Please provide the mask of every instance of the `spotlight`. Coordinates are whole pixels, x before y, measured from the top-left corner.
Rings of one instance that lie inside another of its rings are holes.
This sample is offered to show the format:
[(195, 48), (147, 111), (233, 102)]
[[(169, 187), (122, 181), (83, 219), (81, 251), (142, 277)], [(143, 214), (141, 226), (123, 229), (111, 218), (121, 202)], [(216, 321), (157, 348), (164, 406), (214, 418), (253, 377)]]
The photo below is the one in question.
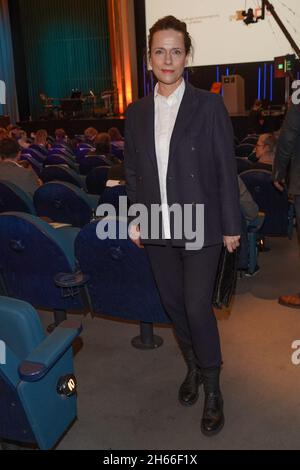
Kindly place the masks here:
[(257, 20), (255, 16), (252, 8), (250, 8), (246, 11), (242, 11), (242, 15), (244, 18), (243, 20), (246, 25), (248, 26), (250, 24), (257, 23)]

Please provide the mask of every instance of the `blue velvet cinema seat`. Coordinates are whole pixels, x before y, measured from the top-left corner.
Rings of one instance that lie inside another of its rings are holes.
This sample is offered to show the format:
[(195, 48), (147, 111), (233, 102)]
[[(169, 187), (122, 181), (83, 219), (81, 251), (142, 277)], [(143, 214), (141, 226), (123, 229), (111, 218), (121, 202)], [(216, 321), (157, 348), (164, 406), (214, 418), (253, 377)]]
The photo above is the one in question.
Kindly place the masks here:
[[(126, 186), (121, 184), (111, 187), (106, 187), (103, 192), (101, 198), (101, 203), (105, 203), (110, 204), (114, 206), (116, 210), (116, 215), (118, 215), (119, 205), (119, 200), (120, 196), (124, 197), (128, 197), (126, 195)], [(129, 205), (129, 200), (128, 203)]]
[(46, 167), (45, 167), (41, 173), (40, 177), (44, 183), (52, 181), (62, 181), (70, 183), (80, 188), (85, 189), (86, 185), (84, 176), (80, 175), (70, 168), (62, 165), (51, 165)]
[(88, 193), (102, 195), (103, 192), (105, 188), (109, 170), (112, 167), (106, 166), (102, 166), (94, 168), (87, 174), (86, 178), (86, 185)]
[(252, 153), (255, 148), (256, 147), (252, 144), (248, 143), (240, 143), (236, 148), (235, 152), (237, 157), (246, 158)]
[(116, 239), (99, 240), (96, 233), (97, 221), (90, 223), (83, 228), (78, 235), (75, 242), (75, 252), (82, 272), (89, 276), (88, 289), (93, 309), (95, 313), (116, 317), (127, 320), (139, 321), (141, 326), (141, 336), (134, 339), (132, 344), (136, 347), (147, 348), (153, 348), (159, 346), (162, 342), (159, 337), (153, 337), (153, 323), (166, 323), (170, 322), (162, 306), (145, 250), (137, 248), (130, 239), (120, 239), (120, 228), (127, 233), (127, 222), (117, 218), (116, 223)]
[(57, 153), (52, 153), (50, 154), (49, 154), (44, 164), (45, 166), (54, 165), (64, 165), (76, 172), (78, 172), (79, 167), (77, 163), (71, 158), (65, 155)]
[(74, 253), (74, 240), (80, 230), (72, 227), (54, 229), (48, 223), (33, 215), (16, 212), (0, 214), (0, 283), (3, 287), (5, 295), (29, 302), (34, 306), (53, 310), (56, 324), (66, 318), (66, 310), (83, 310), (83, 304), (80, 295), (63, 295), (62, 289), (55, 284), (54, 279), (58, 273), (68, 273), (72, 275), (78, 271)]
[(288, 236), (291, 238), (292, 233), (293, 215), (293, 206), (289, 201), (288, 195), (286, 191), (281, 192), (276, 189), (272, 182), (272, 175), (270, 171), (259, 169), (252, 169), (239, 174), (258, 206), (260, 211), (264, 212), (265, 216), (264, 224), (262, 226), (259, 230), (259, 235), (264, 236)]
[(38, 216), (47, 217), (56, 222), (68, 223), (75, 227), (82, 227), (90, 221), (92, 217), (92, 212), (97, 208), (99, 197), (86, 194), (83, 190), (69, 183), (53, 181), (43, 185), (34, 193), (34, 203)]
[(88, 175), (88, 174), (93, 168), (102, 167), (112, 166), (112, 164), (110, 165), (105, 158), (105, 156), (97, 155), (87, 155), (81, 159), (79, 169), (80, 174), (84, 175)]
[(20, 443), (37, 444), (40, 449), (52, 449), (77, 416), (76, 380), (73, 369), (72, 343), (82, 330), (80, 322), (70, 321), (65, 321), (47, 338), (44, 332), (38, 314), (30, 304), (22, 301), (5, 297), (0, 297), (0, 337), (1, 343), (0, 366), (0, 389), (1, 393), (0, 410), (0, 447), (7, 448), (8, 441), (16, 441)]

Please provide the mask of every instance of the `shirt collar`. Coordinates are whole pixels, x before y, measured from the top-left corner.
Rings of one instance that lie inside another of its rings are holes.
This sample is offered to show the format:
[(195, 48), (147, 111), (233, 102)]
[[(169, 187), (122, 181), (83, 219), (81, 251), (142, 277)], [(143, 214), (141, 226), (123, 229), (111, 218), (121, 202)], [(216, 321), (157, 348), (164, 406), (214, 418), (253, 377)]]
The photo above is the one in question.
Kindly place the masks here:
[(157, 100), (157, 98), (163, 99), (171, 106), (178, 102), (180, 102), (184, 94), (185, 88), (185, 81), (183, 78), (180, 84), (175, 90), (172, 94), (167, 97), (163, 97), (165, 96), (159, 94), (158, 91), (158, 82), (156, 85), (154, 91), (154, 96)]

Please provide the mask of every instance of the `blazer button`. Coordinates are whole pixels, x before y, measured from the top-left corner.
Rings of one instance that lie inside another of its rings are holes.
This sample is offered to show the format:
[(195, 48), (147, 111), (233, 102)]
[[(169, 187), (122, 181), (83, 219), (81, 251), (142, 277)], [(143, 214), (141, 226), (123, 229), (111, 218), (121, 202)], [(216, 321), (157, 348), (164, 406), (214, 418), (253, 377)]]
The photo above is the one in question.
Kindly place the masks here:
[(192, 151), (195, 151), (195, 147), (193, 145), (191, 148)]
[(194, 178), (195, 175), (192, 173), (190, 175), (191, 178)]

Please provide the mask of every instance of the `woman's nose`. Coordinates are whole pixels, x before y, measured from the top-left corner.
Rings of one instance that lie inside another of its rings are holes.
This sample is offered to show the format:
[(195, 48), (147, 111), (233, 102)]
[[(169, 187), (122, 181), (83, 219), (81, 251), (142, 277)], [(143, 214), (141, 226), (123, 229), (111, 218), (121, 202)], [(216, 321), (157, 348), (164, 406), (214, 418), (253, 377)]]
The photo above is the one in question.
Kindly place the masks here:
[(165, 63), (171, 63), (172, 59), (171, 53), (170, 52), (166, 52), (165, 57)]

